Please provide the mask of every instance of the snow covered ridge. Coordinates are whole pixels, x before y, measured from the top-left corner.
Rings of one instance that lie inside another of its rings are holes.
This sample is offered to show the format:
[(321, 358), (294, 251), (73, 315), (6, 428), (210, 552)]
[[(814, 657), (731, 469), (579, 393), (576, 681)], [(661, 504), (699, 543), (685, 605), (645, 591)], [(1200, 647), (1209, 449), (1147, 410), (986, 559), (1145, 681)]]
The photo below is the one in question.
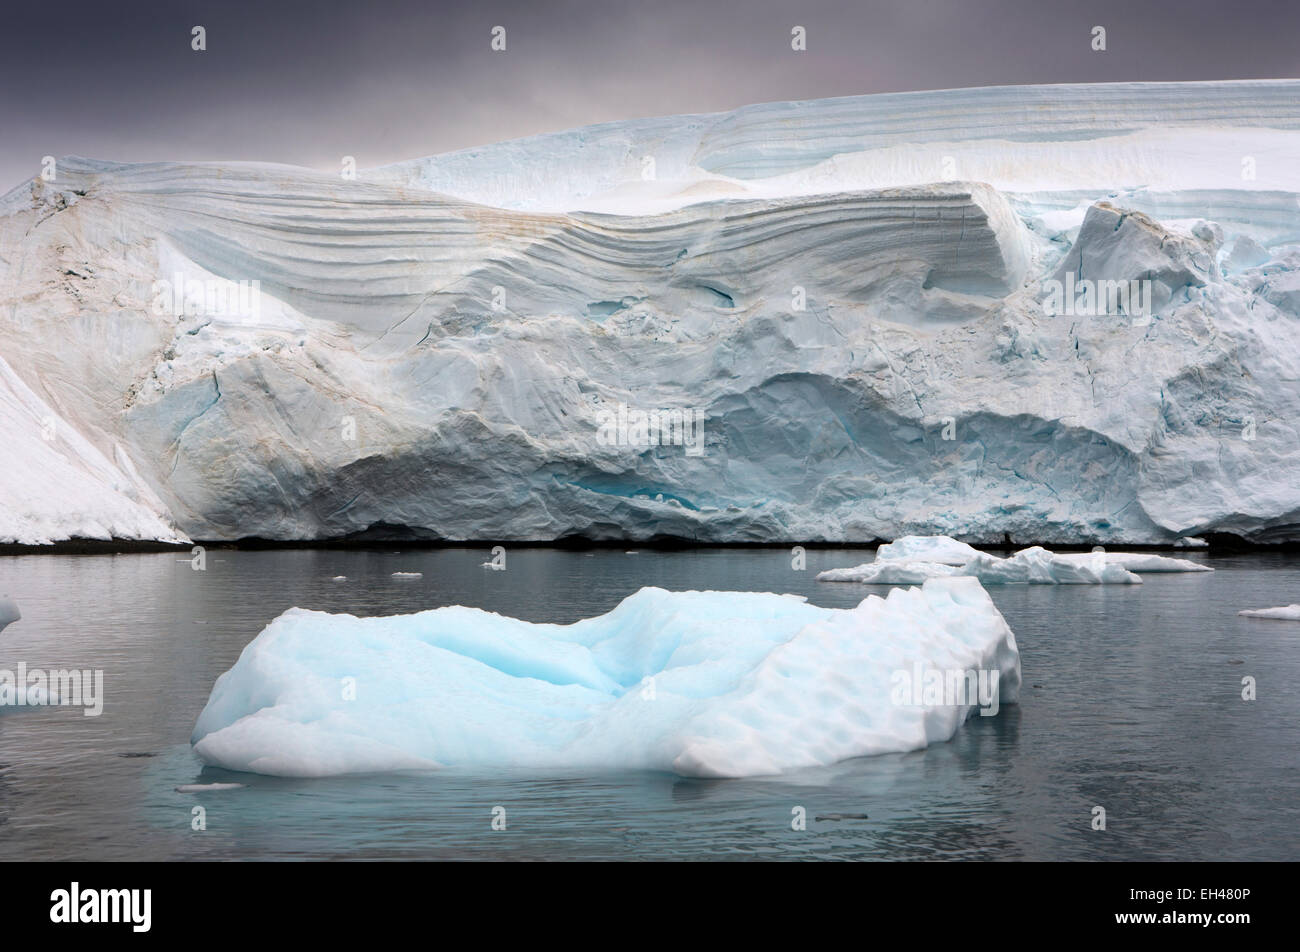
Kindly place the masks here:
[[(949, 739), (978, 706), (989, 713), (1018, 699), (1021, 666), (1014, 635), (977, 580), (954, 578), (864, 599), (855, 609), (821, 609), (796, 596), (737, 592), (673, 592), (644, 587), (608, 613), (569, 625), (534, 624), (458, 605), (407, 616), (365, 618), (291, 609), (270, 624), (217, 681), (193, 732), (194, 749), (205, 762), (236, 770), (293, 776), (450, 767), (557, 769), (653, 769), (707, 777), (739, 777), (771, 774), (872, 754), (912, 750)], [(981, 697), (948, 690), (952, 683), (976, 685)]]
[[(671, 535), (704, 542), (855, 541), (948, 533), (975, 542), (1174, 543), (1179, 537), (1226, 531), (1257, 542), (1300, 540), (1300, 162), (1300, 81), (967, 89), (747, 107), (730, 114), (631, 121), (522, 140), (360, 172), (356, 180), (287, 166), (58, 161), (53, 181), (37, 178), (0, 199), (0, 542), (44, 542), (72, 538), (323, 540), (392, 525), (442, 540), (646, 539)], [(1139, 281), (1150, 314), (1046, 313), (1050, 287)], [(702, 417), (703, 445), (602, 437), (602, 424), (624, 409)], [(181, 285), (258, 288), (249, 316), (210, 312)], [(159, 282), (170, 282), (172, 307), (155, 307)]]

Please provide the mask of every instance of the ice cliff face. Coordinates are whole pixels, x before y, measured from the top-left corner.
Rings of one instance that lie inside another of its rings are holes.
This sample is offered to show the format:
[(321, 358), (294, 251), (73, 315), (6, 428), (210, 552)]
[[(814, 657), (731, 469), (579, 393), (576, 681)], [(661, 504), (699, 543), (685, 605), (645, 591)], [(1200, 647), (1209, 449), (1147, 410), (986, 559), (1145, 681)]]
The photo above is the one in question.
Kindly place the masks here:
[(726, 114), (624, 122), (538, 137), (342, 176), (273, 165), (113, 164), (69, 158), (0, 201), (0, 542), (75, 538), (317, 539), (398, 528), (441, 539), (686, 538), (708, 541), (864, 540), (940, 532), (972, 541), (1157, 542), (1222, 530), (1260, 541), (1300, 539), (1300, 81), (980, 89), (761, 105)]

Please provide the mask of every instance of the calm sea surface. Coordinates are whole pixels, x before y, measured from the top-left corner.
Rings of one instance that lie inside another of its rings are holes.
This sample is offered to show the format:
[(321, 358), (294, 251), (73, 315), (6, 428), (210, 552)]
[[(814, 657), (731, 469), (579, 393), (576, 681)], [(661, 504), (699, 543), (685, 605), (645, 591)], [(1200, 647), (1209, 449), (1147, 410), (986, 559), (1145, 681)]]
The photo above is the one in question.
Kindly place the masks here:
[[(0, 857), (10, 860), (377, 858), (468, 859), (1300, 859), (1300, 623), (1240, 618), (1237, 610), (1300, 602), (1300, 556), (1192, 556), (1216, 567), (1215, 574), (1146, 575), (1142, 586), (1002, 586), (988, 589), (1020, 642), (1025, 685), (1020, 704), (968, 722), (952, 741), (910, 754), (864, 758), (827, 768), (761, 780), (699, 781), (658, 773), (545, 776), (457, 771), (302, 780), (236, 774), (202, 766), (187, 741), (214, 681), (268, 622), (291, 606), (365, 615), (406, 613), (452, 604), (475, 606), (533, 621), (567, 622), (607, 611), (639, 587), (797, 592), (819, 605), (845, 607), (885, 588), (815, 582), (818, 570), (868, 561), (865, 550), (808, 550), (806, 571), (792, 571), (789, 552), (775, 549), (597, 550), (510, 549), (507, 572), (486, 571), (487, 549), (398, 550), (208, 550), (206, 572), (194, 572), (181, 554), (0, 556), (0, 590), (17, 600), (24, 619), (0, 634), (0, 667), (103, 668), (107, 703), (100, 718), (65, 708), (0, 713)], [(177, 785), (228, 781), (247, 783), (244, 789), (181, 794)], [(1108, 812), (1105, 832), (1090, 829), (1094, 804)], [(507, 830), (491, 830), (492, 808), (507, 808)], [(794, 806), (807, 808), (807, 830), (790, 829)], [(1257, 679), (1258, 700), (1241, 700), (1244, 676)], [(195, 805), (206, 810), (207, 830), (190, 829)], [(868, 814), (869, 819), (814, 820), (832, 814)], [(420, 579), (393, 579), (396, 571), (424, 573)]]

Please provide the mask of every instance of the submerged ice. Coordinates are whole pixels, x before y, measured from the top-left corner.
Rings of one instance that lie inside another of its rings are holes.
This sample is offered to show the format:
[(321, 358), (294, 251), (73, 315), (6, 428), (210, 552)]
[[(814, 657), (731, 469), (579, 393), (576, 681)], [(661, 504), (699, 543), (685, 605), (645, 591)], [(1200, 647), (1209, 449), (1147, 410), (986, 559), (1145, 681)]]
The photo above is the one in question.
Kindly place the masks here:
[(2, 632), (7, 626), (21, 620), (21, 614), (16, 603), (6, 595), (0, 595), (0, 632)]
[(983, 588), (974, 579), (939, 579), (883, 597), (868, 596), (855, 609), (822, 609), (797, 596), (739, 592), (673, 592), (643, 587), (607, 614), (567, 625), (535, 624), (459, 605), (406, 616), (363, 618), (292, 609), (272, 622), (217, 681), (193, 731), (194, 749), (204, 761), (234, 770), (296, 776), (446, 767), (560, 769), (637, 768), (708, 777), (760, 776), (872, 754), (912, 750), (949, 739), (983, 699), (900, 692), (920, 676), (970, 678), (985, 697), (991, 680), (995, 706), (1017, 700), (1021, 671), (1015, 637)]
[(1292, 604), (1292, 605), (1261, 609), (1242, 610), (1238, 614), (1243, 616), (1272, 619), (1300, 621), (1300, 604)]

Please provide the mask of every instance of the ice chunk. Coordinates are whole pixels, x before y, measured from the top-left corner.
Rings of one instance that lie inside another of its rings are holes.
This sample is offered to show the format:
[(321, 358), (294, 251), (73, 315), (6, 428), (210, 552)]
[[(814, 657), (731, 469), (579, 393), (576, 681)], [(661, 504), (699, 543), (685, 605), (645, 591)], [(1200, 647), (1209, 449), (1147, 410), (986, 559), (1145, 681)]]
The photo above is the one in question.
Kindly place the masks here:
[(1121, 565), (1107, 561), (1103, 553), (1087, 554), (1084, 559), (1058, 555), (1040, 547), (1031, 547), (1014, 553), (1010, 558), (1001, 559), (981, 552), (961, 569), (961, 574), (974, 576), (985, 584), (1023, 583), (1040, 584), (1141, 584), (1141, 579)]
[(818, 574), (817, 581), (854, 582), (870, 584), (911, 585), (920, 584), (931, 578), (949, 577), (961, 573), (958, 568), (937, 562), (885, 560), (878, 560), (853, 567), (827, 570)]
[(21, 619), (21, 614), (16, 603), (7, 596), (0, 596), (0, 631), (3, 631), (5, 627)]
[(909, 560), (941, 563), (954, 566), (964, 565), (972, 558), (979, 554), (979, 550), (967, 544), (946, 536), (905, 536), (893, 542), (879, 547), (876, 554), (877, 560)]
[(871, 754), (911, 750), (950, 738), (974, 708), (971, 698), (901, 697), (896, 686), (914, 672), (985, 672), (1001, 704), (1016, 701), (1020, 682), (1019, 654), (1013, 634), (982, 587), (974, 579), (931, 579), (920, 588), (867, 597), (855, 609), (820, 609), (793, 595), (640, 589), (607, 614), (567, 625), (535, 624), (459, 605), (406, 616), (363, 618), (292, 609), (271, 623), (217, 681), (193, 732), (194, 749), (204, 761), (237, 770), (300, 776), (452, 766), (545, 769), (660, 769), (688, 775), (730, 777), (769, 774)]
[(1254, 610), (1241, 610), (1238, 615), (1252, 617), (1285, 620), (1291, 620), (1300, 621), (1300, 603), (1286, 606)]
[(1225, 266), (1229, 271), (1238, 272), (1266, 263), (1271, 257), (1269, 253), (1254, 240), (1248, 236), (1241, 236), (1235, 242), (1225, 262)]
[(909, 537), (879, 549), (877, 560), (854, 567), (827, 570), (818, 574), (817, 580), (901, 585), (915, 584), (930, 578), (966, 576), (977, 578), (984, 584), (1032, 583), (1043, 584), (1140, 584), (1136, 571), (1209, 571), (1207, 567), (1189, 561), (1135, 553), (1104, 553), (1057, 554), (1040, 547), (1025, 548), (1004, 559), (966, 547), (974, 554), (957, 567), (938, 561), (881, 559), (879, 553), (902, 543), (902, 550), (927, 551), (942, 557), (955, 558), (964, 544), (943, 536), (930, 537)]
[(1121, 566), (1131, 572), (1144, 573), (1213, 572), (1212, 567), (1194, 561), (1143, 553), (1113, 552), (1103, 553), (1082, 553), (1060, 554), (1056, 558), (1079, 562), (1095, 563), (1099, 555), (1103, 557), (1106, 564)]

